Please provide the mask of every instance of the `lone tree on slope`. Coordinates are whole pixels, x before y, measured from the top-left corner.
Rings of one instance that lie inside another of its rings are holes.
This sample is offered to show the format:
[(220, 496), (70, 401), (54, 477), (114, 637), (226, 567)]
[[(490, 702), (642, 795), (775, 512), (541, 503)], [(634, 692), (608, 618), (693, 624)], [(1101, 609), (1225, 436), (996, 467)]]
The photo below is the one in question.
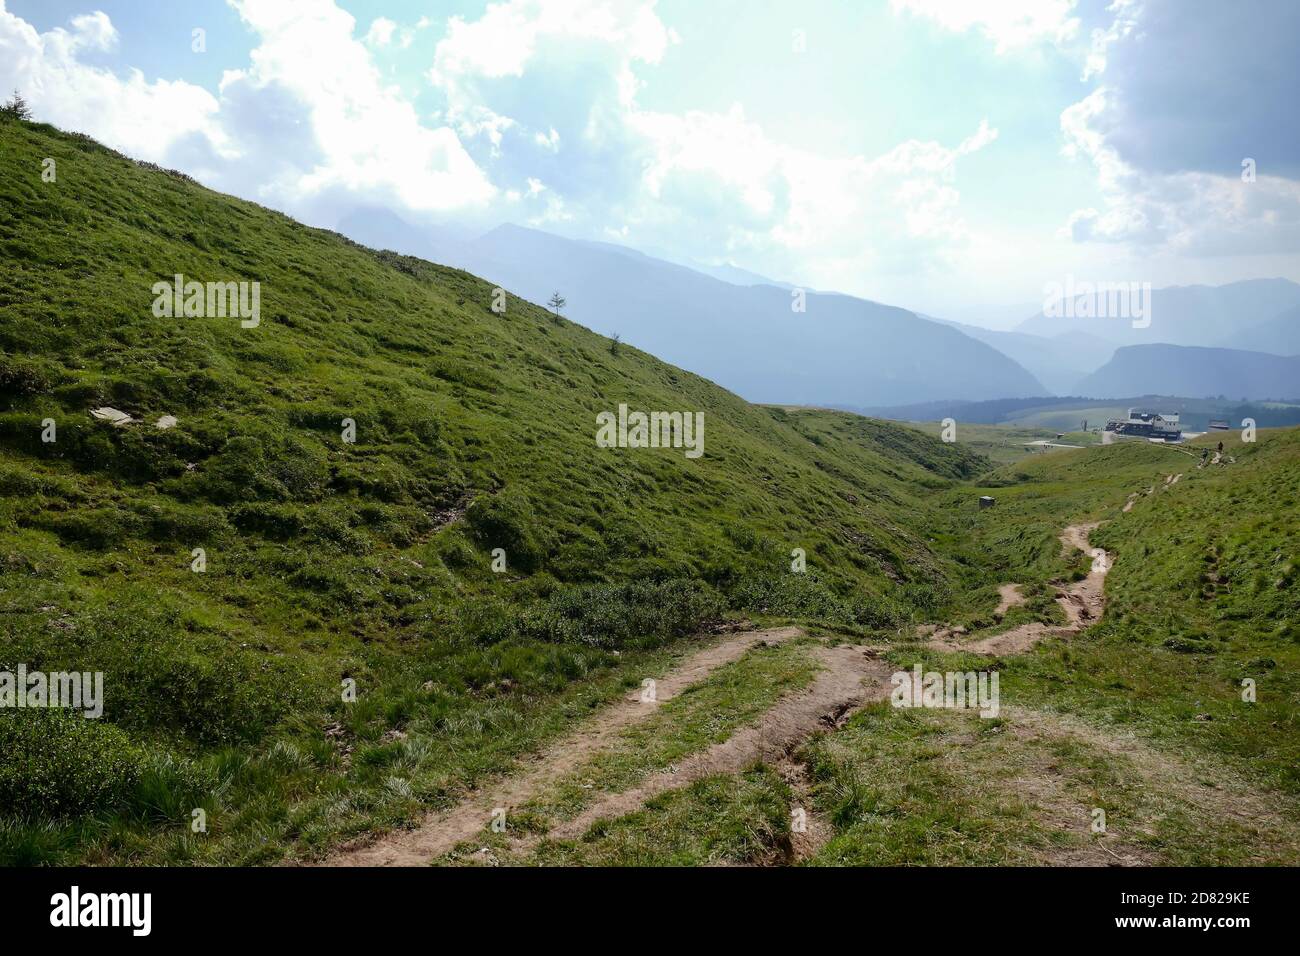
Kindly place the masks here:
[(15, 118), (21, 120), (31, 120), (31, 110), (19, 91), (15, 90), (12, 99), (0, 108), (0, 114), (7, 118)]
[(557, 289), (553, 294), (547, 304), (553, 310), (555, 317), (555, 323), (558, 325), (560, 321), (560, 313), (567, 303), (566, 299), (562, 297)]

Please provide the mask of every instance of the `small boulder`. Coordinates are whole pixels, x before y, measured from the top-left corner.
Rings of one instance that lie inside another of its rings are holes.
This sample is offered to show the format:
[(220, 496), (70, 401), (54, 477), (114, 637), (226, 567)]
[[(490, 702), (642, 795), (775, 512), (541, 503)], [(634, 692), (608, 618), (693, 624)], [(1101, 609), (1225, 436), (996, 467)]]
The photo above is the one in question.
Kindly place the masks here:
[(116, 427), (123, 427), (135, 422), (135, 419), (125, 412), (108, 406), (105, 406), (91, 410), (90, 414), (98, 420), (105, 421)]

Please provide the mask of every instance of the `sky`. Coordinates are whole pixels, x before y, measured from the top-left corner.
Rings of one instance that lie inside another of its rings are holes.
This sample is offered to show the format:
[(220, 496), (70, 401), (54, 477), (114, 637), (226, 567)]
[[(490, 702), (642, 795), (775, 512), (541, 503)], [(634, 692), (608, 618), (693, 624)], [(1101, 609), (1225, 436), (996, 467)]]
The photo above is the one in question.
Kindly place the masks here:
[(1150, 281), (1155, 287), (1278, 276), (1300, 281), (1300, 57), (1300, 4), (1287, 0), (798, 0), (501, 0), (497, 3), (377, 0), (0, 0), (0, 90), (20, 89), (39, 120), (88, 134), (130, 155), (184, 171), (212, 186), (330, 229), (355, 210), (385, 207), (417, 226), (459, 236), (511, 221), (571, 237), (616, 242), (682, 263), (731, 264), (769, 277), (995, 327), (1014, 325), (1069, 276), (1082, 281)]

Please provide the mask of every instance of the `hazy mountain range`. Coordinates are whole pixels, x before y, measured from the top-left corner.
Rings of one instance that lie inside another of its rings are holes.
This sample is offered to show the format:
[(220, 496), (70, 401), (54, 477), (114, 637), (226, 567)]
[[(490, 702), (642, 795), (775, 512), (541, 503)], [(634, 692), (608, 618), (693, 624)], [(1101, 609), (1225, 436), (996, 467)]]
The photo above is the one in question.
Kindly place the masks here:
[[(455, 266), (500, 284), (510, 293), (542, 304), (557, 290), (566, 298), (565, 316), (718, 382), (753, 402), (864, 407), (959, 399), (969, 401), (1054, 394), (1125, 395), (1153, 393), (1269, 398), (1300, 391), (1277, 380), (1290, 367), (1271, 358), (1300, 352), (1300, 285), (1281, 279), (1249, 280), (1216, 287), (1194, 286), (1155, 289), (1150, 296), (1150, 325), (1137, 329), (1131, 320), (1032, 315), (1010, 331), (997, 331), (840, 294), (806, 290), (804, 312), (793, 311), (795, 286), (730, 265), (676, 264), (616, 244), (569, 239), (535, 229), (505, 224), (478, 236), (431, 231), (412, 225), (382, 207), (356, 210), (339, 224), (339, 230), (357, 241)], [(1231, 357), (1170, 350), (1179, 345), (1233, 350)]]
[(1254, 351), (1160, 344), (1121, 347), (1106, 364), (1080, 383), (1078, 389), (1081, 394), (1096, 397), (1151, 393), (1196, 397), (1225, 396), (1232, 399), (1259, 400), (1300, 398), (1300, 356), (1283, 357)]
[(1160, 344), (1221, 347), (1269, 352), (1259, 344), (1264, 335), (1257, 330), (1283, 313), (1300, 306), (1300, 285), (1283, 279), (1256, 279), (1215, 286), (1180, 286), (1152, 290), (1148, 323), (1143, 325), (1126, 318), (1105, 318), (1036, 314), (1019, 325), (1015, 331), (1043, 336), (1051, 336), (1063, 333), (1085, 333), (1118, 346)]

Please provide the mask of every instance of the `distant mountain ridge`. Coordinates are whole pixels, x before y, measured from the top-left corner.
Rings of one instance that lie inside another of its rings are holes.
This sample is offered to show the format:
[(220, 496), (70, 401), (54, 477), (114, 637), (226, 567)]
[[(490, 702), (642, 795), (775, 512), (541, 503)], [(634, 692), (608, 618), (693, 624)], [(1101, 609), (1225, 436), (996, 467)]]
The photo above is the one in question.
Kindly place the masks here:
[(1078, 389), (1083, 394), (1097, 396), (1131, 395), (1152, 393), (1198, 397), (1221, 395), (1252, 400), (1282, 400), (1300, 397), (1300, 356), (1287, 357), (1242, 350), (1157, 344), (1119, 348), (1109, 362), (1081, 382)]
[(1249, 327), (1244, 334), (1235, 334), (1224, 339), (1219, 345), (1228, 348), (1241, 346), (1233, 343), (1248, 343), (1251, 350), (1266, 352), (1278, 355), (1300, 355), (1300, 305)]
[(1256, 351), (1272, 351), (1255, 340), (1254, 329), (1285, 312), (1300, 307), (1300, 285), (1284, 278), (1246, 280), (1218, 286), (1179, 286), (1155, 289), (1150, 292), (1150, 313), (1136, 323), (1129, 318), (1107, 317), (1051, 316), (1041, 312), (1020, 324), (1015, 331), (1048, 337), (1067, 332), (1082, 332), (1118, 345), (1141, 345), (1166, 344), (1192, 346), (1225, 347)]
[(1064, 332), (1049, 337), (1016, 331), (998, 331), (939, 318), (932, 319), (957, 328), (965, 334), (997, 349), (1033, 374), (1052, 394), (1061, 395), (1071, 394), (1077, 383), (1110, 358), (1115, 349), (1114, 345), (1086, 332)]
[[(805, 289), (806, 313), (791, 311), (793, 286), (728, 264), (674, 263), (619, 244), (568, 238), (507, 223), (478, 236), (427, 232), (382, 209), (359, 210), (340, 223), (340, 230), (365, 244), (417, 255), (486, 276), (516, 295), (542, 303), (557, 289), (569, 301), (564, 315), (603, 333), (618, 333), (627, 341), (712, 379), (753, 401), (847, 407), (894, 406), (929, 401), (966, 401), (1076, 394), (1109, 384), (1094, 377), (1121, 346), (1169, 344), (1241, 349), (1278, 354), (1300, 354), (1300, 285), (1281, 279), (1250, 280), (1219, 286), (1168, 287), (1150, 292), (1151, 325), (1137, 329), (1129, 319), (1033, 316), (1009, 331), (994, 330), (835, 293)], [(1115, 395), (1134, 392), (1129, 381)]]
[[(502, 225), (473, 240), (454, 242), (394, 229), (394, 235), (415, 247), (407, 250), (491, 279), (509, 292), (534, 302), (545, 302), (556, 289), (568, 300), (563, 315), (606, 334), (617, 333), (627, 342), (713, 380), (752, 401), (791, 404), (892, 404), (941, 398), (984, 399), (1013, 395), (1044, 395), (1047, 389), (1029, 372), (1001, 352), (946, 325), (920, 318), (908, 310), (832, 293), (805, 292), (806, 311), (794, 312), (792, 289), (756, 282), (764, 277), (743, 274), (748, 284), (727, 281), (620, 246), (565, 238), (517, 225)], [(364, 220), (341, 223), (358, 240), (377, 246), (385, 223), (369, 224)]]

